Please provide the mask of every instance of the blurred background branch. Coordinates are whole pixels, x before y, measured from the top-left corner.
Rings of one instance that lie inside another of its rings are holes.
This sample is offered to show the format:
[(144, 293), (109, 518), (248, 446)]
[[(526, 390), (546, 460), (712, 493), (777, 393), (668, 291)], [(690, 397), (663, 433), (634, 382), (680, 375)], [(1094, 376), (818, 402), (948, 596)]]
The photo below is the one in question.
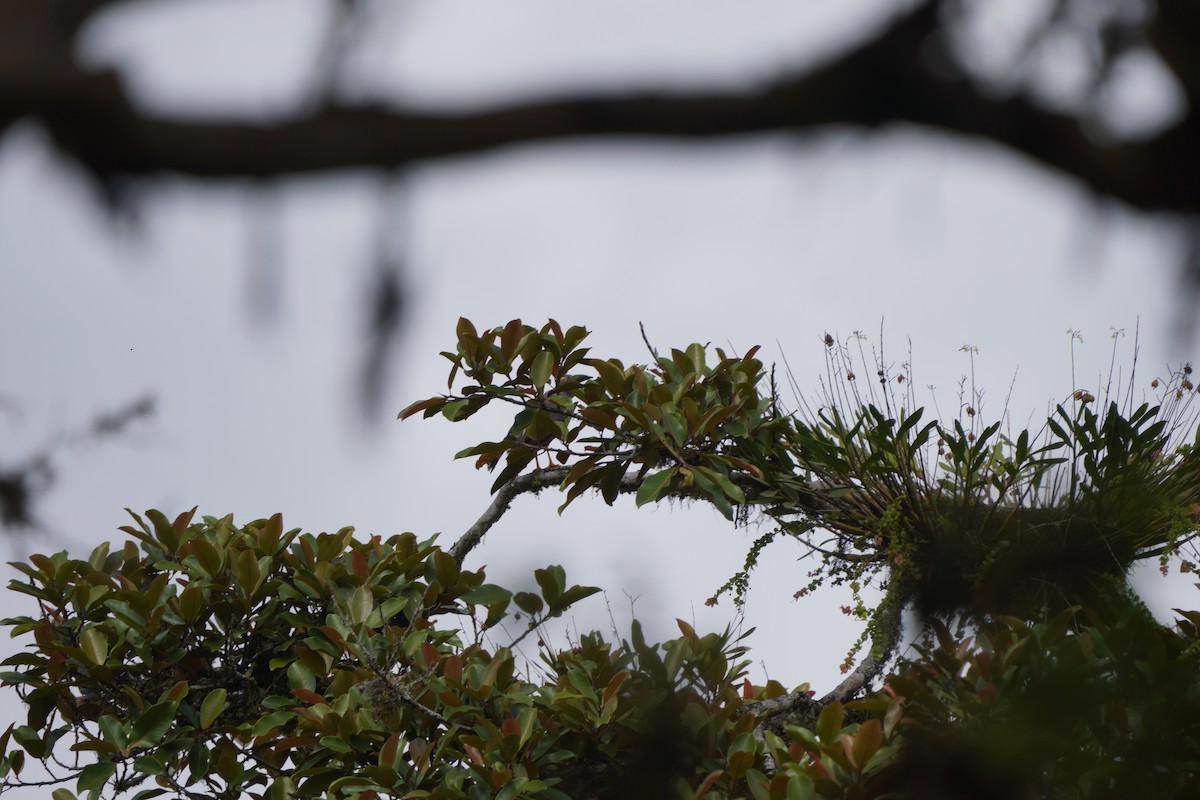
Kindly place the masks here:
[[(824, 126), (878, 127), (901, 123), (918, 125), (947, 134), (989, 139), (1077, 180), (1090, 191), (1140, 210), (1194, 215), (1200, 212), (1200, 124), (1194, 111), (1200, 84), (1200, 13), (1194, 3), (1166, 0), (1153, 7), (1141, 0), (1114, 0), (1104, 3), (1056, 2), (1020, 42), (1008, 65), (988, 70), (971, 61), (969, 30), (990, 3), (923, 2), (882, 22), (874, 32), (820, 66), (785, 71), (764, 84), (739, 91), (588, 92), (444, 113), (372, 102), (348, 103), (339, 99), (335, 81), (366, 5), (338, 1), (328, 38), (317, 59), (320, 73), (313, 100), (289, 115), (265, 122), (218, 117), (185, 119), (143, 109), (133, 101), (120, 71), (93, 71), (79, 63), (73, 41), (90, 18), (122, 3), (73, 0), (9, 0), (0, 7), (0, 126), (24, 117), (38, 120), (61, 150), (102, 183), (174, 173), (213, 179), (280, 176), (359, 167), (387, 168), (470, 155), (515, 145), (556, 140), (621, 136), (675, 139), (728, 137), (767, 131), (801, 132)], [(1124, 60), (1152, 57), (1166, 69), (1181, 92), (1183, 108), (1174, 123), (1129, 139), (1105, 122), (1102, 111), (1107, 92)], [(1035, 63), (1044, 50), (1060, 44), (1065, 36), (1090, 55), (1090, 73), (1076, 99), (1052, 104), (1039, 99)]]

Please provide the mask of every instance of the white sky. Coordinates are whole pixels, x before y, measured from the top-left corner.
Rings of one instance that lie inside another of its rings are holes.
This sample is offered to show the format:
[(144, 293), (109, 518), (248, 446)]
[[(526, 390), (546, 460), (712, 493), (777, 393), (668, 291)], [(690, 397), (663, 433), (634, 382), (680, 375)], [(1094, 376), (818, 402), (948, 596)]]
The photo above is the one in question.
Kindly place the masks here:
[[(0, 394), (18, 401), (19, 413), (0, 416), (0, 441), (9, 462), (53, 435), (149, 391), (158, 397), (160, 413), (133, 435), (66, 454), (43, 511), (55, 537), (28, 543), (31, 549), (87, 551), (125, 522), (122, 506), (235, 514), (243, 522), (282, 510), (286, 524), (320, 532), (353, 523), (363, 532), (443, 532), (447, 545), (487, 506), (489, 478), (451, 455), (507, 426), (393, 420), (396, 409), (445, 388), (444, 359), (460, 314), (485, 327), (519, 317), (538, 325), (548, 316), (591, 328), (596, 352), (641, 361), (638, 321), (663, 348), (699, 341), (785, 352), (802, 387), (815, 390), (822, 363), (821, 334), (885, 331), (885, 345), (900, 362), (911, 339), (918, 385), (936, 384), (943, 409), (955, 403), (958, 379), (969, 367), (961, 345), (974, 344), (985, 415), (999, 415), (1015, 371), (1014, 426), (1071, 391), (1068, 327), (1084, 333), (1076, 350), (1080, 388), (1093, 388), (1110, 355), (1109, 329), (1141, 327), (1142, 385), (1195, 349), (1174, 334), (1177, 241), (1168, 223), (1093, 201), (1074, 185), (998, 148), (899, 128), (871, 135), (832, 130), (802, 137), (764, 136), (699, 145), (637, 142), (533, 146), (417, 169), (406, 186), (403, 219), (382, 220), (405, 234), (412, 304), (382, 420), (365, 428), (354, 416), (364, 283), (380, 222), (381, 182), (364, 172), (290, 181), (280, 211), (285, 266), (278, 324), (257, 326), (247, 305), (247, 243), (262, 220), (244, 186), (164, 181), (144, 195), (141, 223), (126, 231), (100, 208), (86, 181), (52, 154), (38, 131), (27, 126), (0, 142)], [(377, 24), (371, 49), (353, 65), (357, 88), (430, 103), (479, 102), (577, 87), (740, 84), (816, 58), (875, 18), (884, 1), (831, 4), (681, 2), (512, 2), (503, 5), (424, 0)], [(515, 588), (546, 563), (563, 563), (572, 582), (605, 586), (624, 635), (631, 592), (650, 636), (673, 637), (675, 616), (715, 629), (730, 619), (729, 603), (707, 610), (702, 603), (739, 565), (755, 533), (732, 529), (715, 511), (579, 502), (559, 518), (553, 497), (521, 499), (470, 560), (489, 565), (489, 579)], [(285, 109), (303, 95), (324, 5), (316, 2), (230, 0), (133, 6), (97, 25), (85, 49), (94, 60), (129, 67), (142, 102), (159, 108), (250, 112)], [(747, 607), (754, 658), (785, 684), (829, 689), (857, 627), (840, 617), (836, 592), (793, 603), (808, 568), (786, 544), (769, 551)], [(1193, 602), (1190, 581), (1150, 581), (1147, 597), (1158, 610)], [(581, 605), (572, 623), (585, 630), (610, 625), (602, 602)]]

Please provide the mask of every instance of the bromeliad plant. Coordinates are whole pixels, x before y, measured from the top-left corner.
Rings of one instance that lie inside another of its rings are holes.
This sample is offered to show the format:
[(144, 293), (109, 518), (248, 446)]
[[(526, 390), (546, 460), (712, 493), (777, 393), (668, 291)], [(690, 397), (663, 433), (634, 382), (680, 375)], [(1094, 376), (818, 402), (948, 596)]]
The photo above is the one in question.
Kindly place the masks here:
[[(831, 534), (831, 547), (822, 547), (825, 573), (853, 582), (878, 578), (881, 566), (906, 599), (927, 615), (972, 611), (980, 614), (1049, 612), (1080, 600), (1094, 601), (1098, 592), (1110, 596), (1136, 561), (1157, 558), (1164, 570), (1169, 558), (1193, 542), (1199, 526), (1200, 462), (1190, 366), (1185, 366), (1163, 385), (1153, 380), (1160, 401), (1134, 406), (1131, 391), (1122, 408), (1112, 397), (1100, 402), (1088, 390), (1075, 390), (1066, 402), (1057, 404), (1041, 430), (1004, 434), (1000, 422), (982, 423), (977, 396), (960, 401), (961, 416), (949, 422), (924, 420), (924, 409), (916, 406), (906, 365), (894, 374), (877, 369), (881, 391), (858, 395), (849, 351), (827, 338), (831, 366), (821, 406), (806, 405), (796, 418), (792, 441), (797, 460), (825, 491), (826, 504), (815, 523)], [(800, 528), (814, 524), (812, 512), (801, 514)]]

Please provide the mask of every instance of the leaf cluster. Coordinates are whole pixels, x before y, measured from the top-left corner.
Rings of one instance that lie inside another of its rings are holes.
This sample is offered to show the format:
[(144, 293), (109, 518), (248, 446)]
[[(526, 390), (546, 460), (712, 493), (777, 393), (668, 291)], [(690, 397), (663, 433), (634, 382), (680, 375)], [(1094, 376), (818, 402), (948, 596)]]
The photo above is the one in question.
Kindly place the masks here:
[(1188, 651), (1197, 644), (1196, 612), (1186, 612), (1173, 629), (1161, 627), (1136, 602), (1102, 609), (1073, 607), (1039, 623), (1003, 616), (973, 637), (957, 638), (939, 623), (932, 624), (933, 635), (886, 681), (890, 692), (905, 699), (905, 727), (908, 747), (898, 774), (915, 793), (936, 796), (973, 796), (997, 789), (1004, 796), (1095, 798), (1191, 796), (1200, 774), (1195, 755), (1200, 744), (1197, 701), (1200, 689), (1195, 657)]
[(166, 795), (193, 798), (430, 798), (619, 796), (635, 787), (658, 786), (666, 796), (739, 795), (786, 797), (759, 779), (771, 746), (751, 735), (758, 719), (742, 712), (742, 701), (784, 692), (743, 686), (745, 647), (730, 632), (701, 635), (680, 621), (680, 638), (658, 645), (647, 643), (635, 621), (630, 640), (614, 643), (593, 632), (566, 649), (543, 648), (537, 669), (524, 677), (511, 647), (488, 648), (484, 640), (514, 622), (531, 630), (597, 590), (568, 584), (560, 566), (535, 571), (539, 592), (510, 592), (465, 569), (434, 544), (409, 534), (359, 541), (350, 529), (318, 536), (285, 529), (279, 516), (236, 527), (230, 517), (194, 520), (194, 510), (172, 521), (154, 510), (124, 529), (133, 538), (117, 551), (101, 544), (87, 559), (33, 555), (9, 588), (36, 599), (41, 613), (4, 620), (16, 636), (33, 639), (26, 650), (5, 660), (0, 678), (19, 692), (28, 712), (25, 724), (9, 726), (0, 738), (4, 786), (17, 786), (27, 756), (44, 762), (65, 787), (54, 790), (56, 800), (130, 793), (139, 800)]
[(516, 678), (512, 652), (461, 644), (462, 630), (436, 621), (466, 618), (481, 633), (514, 616), (509, 605), (524, 609), (530, 629), (596, 590), (567, 584), (559, 566), (537, 571), (541, 594), (512, 592), (484, 581), (484, 572), (461, 570), (450, 555), (411, 534), (357, 541), (351, 529), (317, 536), (284, 530), (279, 515), (238, 528), (229, 517), (194, 522), (190, 512), (172, 521), (153, 511), (124, 529), (132, 538), (117, 552), (102, 544), (84, 561), (60, 553), (13, 565), (25, 575), (9, 588), (37, 599), (41, 614), (7, 619), (15, 636), (32, 635), (31, 649), (5, 660), (4, 682), (16, 686), (28, 710), (27, 722), (4, 733), (22, 748), (5, 754), (4, 771), (18, 774), (27, 755), (56, 762), (58, 741), (69, 735), (76, 762), (61, 766), (76, 779), (76, 791), (96, 798), (106, 786), (116, 793), (153, 778), (158, 785), (135, 795), (147, 798), (174, 791), (183, 796), (235, 798), (251, 791), (264, 797), (349, 796), (371, 790), (438, 785), (448, 764), (429, 761), (447, 733), (471, 724), (498, 726), (532, 697), (532, 687)]
[[(777, 414), (771, 397), (760, 394), (764, 365), (754, 357), (757, 347), (739, 358), (717, 348), (713, 364), (705, 347), (695, 344), (656, 358), (654, 364), (625, 366), (620, 360), (593, 358), (582, 344), (588, 332), (578, 325), (565, 331), (553, 319), (539, 330), (516, 320), (480, 333), (466, 319), (459, 321), (457, 350), (443, 354), (452, 364), (447, 394), (419, 401), (402, 410), (400, 417), (441, 414), (452, 421), (462, 421), (492, 402), (508, 402), (517, 408), (506, 438), (483, 442), (458, 453), (458, 457), (476, 456), (477, 466), (491, 466), (504, 461), (492, 491), (512, 480), (541, 454), (570, 467), (560, 485), (567, 495), (560, 511), (587, 490), (596, 488), (608, 503), (615, 501), (627, 473), (636, 476), (638, 506), (671, 496), (701, 497), (732, 520), (735, 508), (748, 502), (739, 477), (762, 478), (762, 463), (787, 456), (781, 448), (786, 422)], [(460, 374), (467, 383), (455, 390), (455, 380)]]

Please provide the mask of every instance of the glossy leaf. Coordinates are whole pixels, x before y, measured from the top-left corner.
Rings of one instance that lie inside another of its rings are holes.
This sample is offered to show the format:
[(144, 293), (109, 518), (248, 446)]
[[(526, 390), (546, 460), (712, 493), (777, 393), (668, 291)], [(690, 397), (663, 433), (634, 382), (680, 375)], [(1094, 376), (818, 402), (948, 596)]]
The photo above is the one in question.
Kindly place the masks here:
[(132, 726), (129, 736), (129, 748), (148, 747), (158, 744), (173, 722), (178, 704), (174, 702), (162, 702), (149, 707), (139, 716)]
[(678, 467), (672, 467), (652, 474), (643, 479), (636, 492), (636, 505), (640, 507), (648, 503), (657, 501), (667, 490), (672, 480), (678, 473)]
[(227, 690), (223, 688), (215, 688), (208, 693), (202, 703), (199, 717), (201, 729), (208, 729), (227, 706)]

